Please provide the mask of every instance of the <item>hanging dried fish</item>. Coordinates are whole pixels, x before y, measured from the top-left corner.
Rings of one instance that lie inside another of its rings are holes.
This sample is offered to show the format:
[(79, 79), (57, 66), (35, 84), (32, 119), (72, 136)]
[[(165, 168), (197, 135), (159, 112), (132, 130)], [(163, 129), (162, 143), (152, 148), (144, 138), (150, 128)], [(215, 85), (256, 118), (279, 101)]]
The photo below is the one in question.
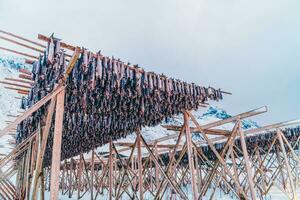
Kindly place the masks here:
[[(199, 104), (209, 99), (216, 100), (222, 99), (222, 92), (213, 88), (206, 88), (180, 81), (150, 72), (146, 72), (136, 65), (133, 69), (119, 60), (102, 56), (100, 53), (94, 54), (83, 48), (81, 54), (67, 80), (63, 133), (62, 140), (62, 159), (69, 158), (85, 152), (89, 151), (92, 145), (96, 146), (100, 146), (108, 142), (110, 138), (117, 139), (125, 137), (140, 127), (145, 126), (154, 126), (160, 123), (166, 118), (180, 113), (185, 109), (196, 109)], [(65, 52), (60, 49), (60, 41), (54, 38), (50, 42), (45, 52), (34, 65), (32, 72), (35, 80), (35, 84), (31, 90), (26, 101), (22, 99), (22, 108), (30, 107), (39, 100), (53, 90), (56, 84), (62, 77), (66, 71)], [(25, 120), (19, 125), (18, 130), (17, 142), (19, 143), (31, 134), (33, 130), (36, 130), (38, 122), (45, 119), (45, 111), (36, 113), (31, 117), (35, 120)], [(44, 162), (48, 166), (51, 156), (51, 149), (54, 129), (52, 125), (51, 129)]]

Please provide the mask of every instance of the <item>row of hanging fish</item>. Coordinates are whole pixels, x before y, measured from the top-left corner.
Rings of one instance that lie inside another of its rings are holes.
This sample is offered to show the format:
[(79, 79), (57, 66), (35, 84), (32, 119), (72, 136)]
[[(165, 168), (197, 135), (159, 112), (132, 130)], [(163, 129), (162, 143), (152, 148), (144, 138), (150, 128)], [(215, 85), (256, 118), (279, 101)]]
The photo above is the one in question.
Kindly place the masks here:
[[(92, 146), (100, 146), (108, 142), (111, 137), (114, 140), (124, 137), (140, 128), (144, 126), (153, 126), (157, 125), (165, 119), (173, 116), (187, 110), (196, 109), (202, 104), (209, 100), (213, 100), (217, 101), (222, 99), (222, 92), (211, 87), (207, 88), (188, 83), (151, 72), (146, 72), (137, 66), (131, 67), (118, 59), (105, 57), (99, 53), (95, 54), (88, 51), (82, 47), (82, 52), (73, 69), (66, 81), (66, 88), (64, 122), (62, 152), (62, 158), (69, 158), (82, 153), (89, 151)], [(23, 98), (21, 107), (24, 109), (29, 108), (45, 96), (55, 88), (65, 73), (67, 66), (65, 53), (60, 47), (60, 41), (52, 38), (45, 52), (33, 66), (32, 72), (35, 83), (29, 94), (27, 99)], [(46, 113), (46, 107), (44, 107), (27, 120), (23, 121), (18, 128), (17, 142), (19, 143), (37, 129), (39, 121), (44, 122)], [(51, 149), (53, 133), (50, 136), (47, 151)], [(51, 151), (45, 159), (49, 158)]]
[[(278, 139), (273, 146), (271, 150), (270, 148), (273, 141), (277, 136), (277, 131), (266, 131), (268, 132), (263, 132), (259, 134), (247, 136), (246, 139), (247, 150), (249, 155), (253, 155), (258, 146), (260, 155), (264, 155), (266, 152), (270, 151), (270, 153), (274, 153), (278, 147), (280, 150), (280, 145)], [(294, 147), (299, 150), (300, 148), (300, 126), (295, 126), (297, 127), (286, 128), (282, 130), (283, 134), (290, 143), (290, 145)], [(217, 158), (215, 154), (212, 150), (208, 145), (202, 145), (198, 150), (209, 160), (216, 160)], [(234, 146), (241, 150), (241, 151), (236, 151), (236, 155), (243, 157), (242, 152), (241, 142), (239, 138), (234, 141)], [(214, 146), (217, 151), (221, 153), (225, 145), (225, 141), (220, 143), (215, 143)], [(165, 163), (169, 163), (169, 153), (161, 155), (162, 159)], [(182, 159), (181, 164), (188, 164), (188, 156), (186, 153)], [(204, 164), (205, 159), (206, 158), (202, 157), (203, 160), (199, 159), (200, 163)], [(176, 153), (176, 158), (179, 158), (180, 152)]]

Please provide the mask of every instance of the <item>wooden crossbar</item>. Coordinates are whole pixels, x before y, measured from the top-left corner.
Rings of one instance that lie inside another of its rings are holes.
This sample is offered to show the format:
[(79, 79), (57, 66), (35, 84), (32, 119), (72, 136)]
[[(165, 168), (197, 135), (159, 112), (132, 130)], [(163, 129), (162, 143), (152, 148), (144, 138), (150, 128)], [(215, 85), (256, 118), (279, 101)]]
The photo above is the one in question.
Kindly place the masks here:
[(38, 58), (38, 56), (36, 56), (25, 53), (18, 51), (3, 47), (0, 46), (0, 49), (6, 51), (20, 55), (27, 57), (32, 58), (37, 60)]
[(34, 44), (40, 47), (45, 48), (46, 48), (46, 46), (31, 40), (25, 38), (9, 32), (2, 30), (0, 30), (1, 33), (11, 36), (24, 41), (28, 42), (32, 44)]

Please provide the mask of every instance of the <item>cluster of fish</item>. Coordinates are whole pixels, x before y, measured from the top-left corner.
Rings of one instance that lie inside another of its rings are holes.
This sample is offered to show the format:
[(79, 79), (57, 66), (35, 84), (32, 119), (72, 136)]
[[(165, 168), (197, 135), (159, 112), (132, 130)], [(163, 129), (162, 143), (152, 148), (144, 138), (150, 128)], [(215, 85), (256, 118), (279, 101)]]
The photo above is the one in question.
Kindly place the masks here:
[[(268, 131), (270, 132), (265, 132), (260, 134), (248, 136), (244, 139), (246, 139), (247, 150), (249, 154), (249, 155), (253, 155), (255, 150), (258, 145), (259, 149), (261, 155), (265, 154), (265, 152), (268, 152), (271, 144), (277, 135), (277, 131)], [(287, 128), (282, 130), (283, 133), (287, 140), (290, 142), (291, 146), (295, 146), (296, 150), (300, 148), (299, 138), (300, 136), (300, 126), (296, 126), (298, 127)], [(199, 149), (200, 153), (201, 152), (205, 155), (208, 160), (216, 160), (217, 158), (214, 153), (209, 146), (201, 146)], [(225, 143), (217, 143), (215, 144), (214, 145), (215, 149), (220, 153), (221, 153), (224, 147)], [(188, 156), (189, 155), (185, 154), (181, 161), (181, 164), (188, 164)], [(162, 156), (161, 154), (162, 160), (166, 163), (168, 163), (169, 159), (169, 155), (167, 154), (163, 154)], [(236, 139), (238, 140), (235, 140), (235, 146), (240, 149), (242, 149), (241, 147), (241, 143), (240, 139)], [(276, 149), (279, 144), (278, 140), (273, 147), (270, 153), (272, 153), (277, 150)], [(236, 151), (237, 155), (239, 156), (243, 156), (241, 151)], [(178, 158), (180, 154), (180, 153), (181, 152), (177, 153), (175, 157)], [(202, 160), (200, 164), (205, 164)]]
[[(136, 66), (129, 66), (118, 59), (102, 56), (100, 52), (96, 54), (90, 52), (82, 47), (81, 53), (73, 69), (66, 80), (66, 88), (64, 122), (62, 153), (62, 158), (69, 158), (88, 151), (93, 147), (97, 147), (109, 142), (110, 138), (114, 140), (124, 137), (140, 128), (144, 126), (155, 126), (165, 119), (180, 113), (185, 110), (197, 109), (200, 105), (209, 100), (213, 100), (217, 101), (222, 99), (222, 93), (220, 89), (215, 89), (211, 87), (207, 88), (188, 83), (151, 72), (147, 72)], [(66, 54), (61, 50), (59, 40), (52, 38), (44, 54), (34, 65), (32, 72), (35, 83), (27, 99), (23, 99), (21, 107), (25, 109), (31, 106), (52, 91), (66, 72)], [(44, 121), (46, 108), (43, 108), (27, 120), (23, 121), (18, 128), (18, 133), (17, 142), (20, 142), (38, 128), (38, 121)], [(48, 150), (51, 149), (53, 134), (53, 126), (48, 145)], [(45, 160), (51, 158), (46, 156)]]

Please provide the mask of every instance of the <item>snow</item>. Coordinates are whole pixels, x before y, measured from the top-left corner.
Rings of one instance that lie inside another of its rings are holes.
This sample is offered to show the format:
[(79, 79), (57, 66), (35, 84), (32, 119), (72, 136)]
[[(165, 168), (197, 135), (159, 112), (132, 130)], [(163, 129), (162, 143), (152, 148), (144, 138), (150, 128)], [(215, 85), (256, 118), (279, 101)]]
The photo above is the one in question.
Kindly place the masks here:
[[(14, 98), (16, 97), (20, 97), (20, 95), (18, 95), (16, 91), (5, 89), (3, 84), (0, 84), (0, 103), (1, 101), (0, 110), (0, 129), (2, 129), (7, 125), (6, 121), (10, 121), (14, 119), (6, 115), (13, 115), (15, 116), (19, 114), (21, 110), (19, 109), (20, 107), (20, 99)], [(24, 63), (24, 60), (20, 59), (20, 58), (4, 56), (0, 56), (0, 80), (4, 80), (6, 78), (17, 78), (18, 76), (18, 69), (23, 68), (27, 68)], [(2, 154), (6, 154), (10, 152), (10, 148), (14, 148), (12, 146), (8, 144), (9, 139), (10, 140), (14, 140), (13, 136), (8, 135), (4, 135), (0, 140), (0, 153)]]
[[(282, 191), (275, 187), (272, 187), (269, 193), (266, 197), (263, 198), (266, 200), (289, 200), (289, 199)], [(215, 193), (214, 199), (217, 200), (229, 200), (236, 199), (234, 195), (225, 195), (221, 190), (217, 189)], [(68, 195), (61, 195), (59, 196), (59, 200), (76, 200), (77, 198), (77, 193), (78, 192), (74, 191), (73, 196), (69, 199)], [(192, 192), (191, 187), (187, 186), (188, 187), (182, 187), (183, 192), (187, 195), (189, 199), (192, 199)], [(99, 195), (97, 199), (105, 200), (108, 200), (109, 198), (106, 190), (104, 193), (100, 198)], [(210, 189), (208, 189), (207, 195), (202, 199), (204, 200), (208, 200), (212, 191), (211, 187)], [(90, 194), (88, 191), (82, 199), (83, 200), (89, 200), (91, 199)], [(152, 195), (146, 192), (144, 195), (144, 199), (153, 199)], [(45, 199), (50, 199), (50, 195), (49, 191), (45, 191)], [(128, 200), (131, 198), (127, 198), (124, 194), (121, 199), (124, 200)], [(164, 200), (170, 199), (170, 196), (166, 195), (164, 198)], [(300, 190), (298, 190), (297, 193), (298, 199), (300, 196)], [(180, 199), (177, 195), (176, 199)], [(94, 194), (96, 194), (96, 191), (94, 191)], [(170, 193), (169, 191), (168, 194)]]

